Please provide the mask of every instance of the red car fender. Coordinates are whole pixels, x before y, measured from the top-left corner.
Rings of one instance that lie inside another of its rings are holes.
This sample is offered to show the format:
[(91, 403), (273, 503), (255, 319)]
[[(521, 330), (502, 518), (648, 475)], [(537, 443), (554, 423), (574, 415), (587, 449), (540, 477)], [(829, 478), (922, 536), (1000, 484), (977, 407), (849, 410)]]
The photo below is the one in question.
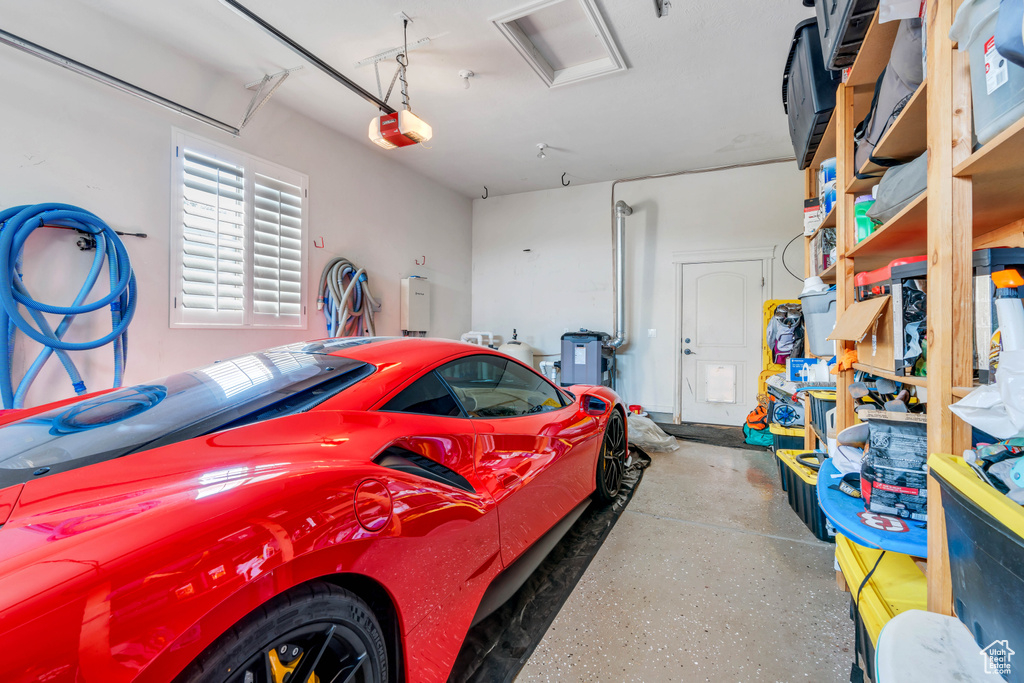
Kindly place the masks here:
[[(355, 539), (300, 555), (246, 584), (228, 598), (218, 602), (189, 629), (167, 647), (134, 679), (140, 683), (164, 683), (185, 668), (222, 634), (271, 598), (306, 582), (321, 579), (351, 586), (351, 579), (371, 580), (390, 599), (400, 633), (406, 683), (438, 683), (444, 681), (454, 662), (485, 589), (502, 569), (497, 546), (497, 519), (495, 509), (478, 510), (484, 516), (473, 524), (476, 547), (464, 537), (455, 539), (461, 525), (465, 530), (467, 507), (473, 503), (464, 497), (450, 505), (407, 474), (378, 472), (374, 480), (385, 481), (395, 501), (396, 515), (379, 533), (365, 532), (353, 518), (346, 521), (344, 536), (351, 532)], [(426, 613), (407, 614), (401, 606), (415, 602), (412, 596), (418, 592), (444, 596)], [(466, 567), (467, 557), (478, 556), (479, 567), (465, 584), (454, 579), (459, 575), (455, 567)], [(425, 574), (438, 584), (422, 586), (422, 576), (403, 568), (424, 566), (433, 560), (436, 569)], [(453, 550), (440, 559), (436, 557), (436, 547), (462, 547), (462, 555)], [(437, 538), (446, 534), (454, 538)]]
[[(583, 409), (583, 402), (586, 396), (594, 396), (607, 404), (607, 410), (599, 417), (602, 435), (612, 410), (618, 410), (623, 418), (624, 433), (628, 443), (628, 422), (626, 412), (621, 398), (614, 390), (605, 386), (583, 385), (574, 385), (565, 389), (575, 396)], [(595, 459), (594, 470), (596, 475), (597, 462)]]

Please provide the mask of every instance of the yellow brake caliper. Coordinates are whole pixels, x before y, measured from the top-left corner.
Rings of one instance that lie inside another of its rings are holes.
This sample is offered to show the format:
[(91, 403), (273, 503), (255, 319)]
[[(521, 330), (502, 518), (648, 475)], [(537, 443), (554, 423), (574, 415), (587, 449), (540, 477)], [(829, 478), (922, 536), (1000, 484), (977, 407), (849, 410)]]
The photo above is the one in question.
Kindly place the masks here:
[[(268, 653), (271, 671), (271, 675), (273, 683), (294, 683), (288, 679), (298, 666), (302, 658), (302, 653), (287, 652), (292, 648), (299, 649), (294, 646), (285, 645), (280, 647), (285, 651), (279, 654), (278, 649), (272, 650)], [(320, 683), (319, 678), (312, 672), (305, 683)], [(280, 655), (283, 654), (288, 662), (287, 664), (283, 663)]]

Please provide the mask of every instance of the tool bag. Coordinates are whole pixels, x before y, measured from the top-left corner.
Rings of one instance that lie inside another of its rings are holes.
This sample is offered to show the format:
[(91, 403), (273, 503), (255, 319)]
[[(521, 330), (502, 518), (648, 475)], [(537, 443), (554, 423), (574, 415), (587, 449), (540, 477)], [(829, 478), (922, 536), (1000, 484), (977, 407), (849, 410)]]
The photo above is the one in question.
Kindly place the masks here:
[(995, 46), (1000, 55), (1020, 67), (1024, 67), (1024, 0), (1001, 0), (997, 21), (995, 36)]
[[(887, 66), (877, 80), (870, 111), (865, 119), (857, 126), (854, 134), (855, 142), (855, 166), (859, 171), (869, 159), (881, 167), (891, 167), (903, 162), (896, 160), (875, 158), (873, 154), (874, 148), (904, 108), (925, 78), (922, 62), (922, 21), (918, 19), (907, 19), (901, 21)], [(858, 178), (875, 176), (858, 174)]]
[(908, 163), (888, 169), (878, 185), (875, 204), (867, 211), (867, 216), (883, 224), (895, 216), (920, 195), (927, 187), (928, 153), (926, 152), (918, 158)]

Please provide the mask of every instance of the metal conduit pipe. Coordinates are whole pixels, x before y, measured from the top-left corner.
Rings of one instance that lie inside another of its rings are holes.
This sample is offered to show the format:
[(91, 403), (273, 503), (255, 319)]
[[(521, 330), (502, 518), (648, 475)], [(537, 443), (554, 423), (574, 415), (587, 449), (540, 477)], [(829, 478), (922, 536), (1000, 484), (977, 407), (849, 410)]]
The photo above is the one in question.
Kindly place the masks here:
[(607, 346), (617, 349), (624, 345), (627, 341), (625, 318), (625, 218), (633, 213), (633, 209), (620, 199), (614, 206), (615, 218), (615, 229), (613, 247), (614, 278), (613, 305), (614, 319), (613, 338), (607, 342)]
[(615, 187), (621, 183), (730, 170), (773, 164), (794, 162), (796, 157), (788, 157), (720, 166), (619, 179), (612, 182), (610, 195), (611, 199), (613, 238), (613, 312), (614, 324), (613, 339), (605, 344), (617, 349), (626, 344), (628, 340), (625, 323), (625, 216), (632, 214), (632, 208), (622, 200), (615, 202)]

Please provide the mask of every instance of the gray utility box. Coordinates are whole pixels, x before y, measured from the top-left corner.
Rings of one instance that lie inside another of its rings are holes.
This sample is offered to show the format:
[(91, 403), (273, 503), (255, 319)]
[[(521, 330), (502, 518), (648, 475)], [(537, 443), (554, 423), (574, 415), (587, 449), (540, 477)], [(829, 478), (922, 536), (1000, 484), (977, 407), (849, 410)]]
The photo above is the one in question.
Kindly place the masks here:
[(612, 372), (614, 361), (614, 350), (604, 345), (611, 337), (607, 333), (584, 330), (564, 334), (561, 338), (561, 358), (560, 365), (562, 386), (570, 386), (576, 384), (611, 386)]

